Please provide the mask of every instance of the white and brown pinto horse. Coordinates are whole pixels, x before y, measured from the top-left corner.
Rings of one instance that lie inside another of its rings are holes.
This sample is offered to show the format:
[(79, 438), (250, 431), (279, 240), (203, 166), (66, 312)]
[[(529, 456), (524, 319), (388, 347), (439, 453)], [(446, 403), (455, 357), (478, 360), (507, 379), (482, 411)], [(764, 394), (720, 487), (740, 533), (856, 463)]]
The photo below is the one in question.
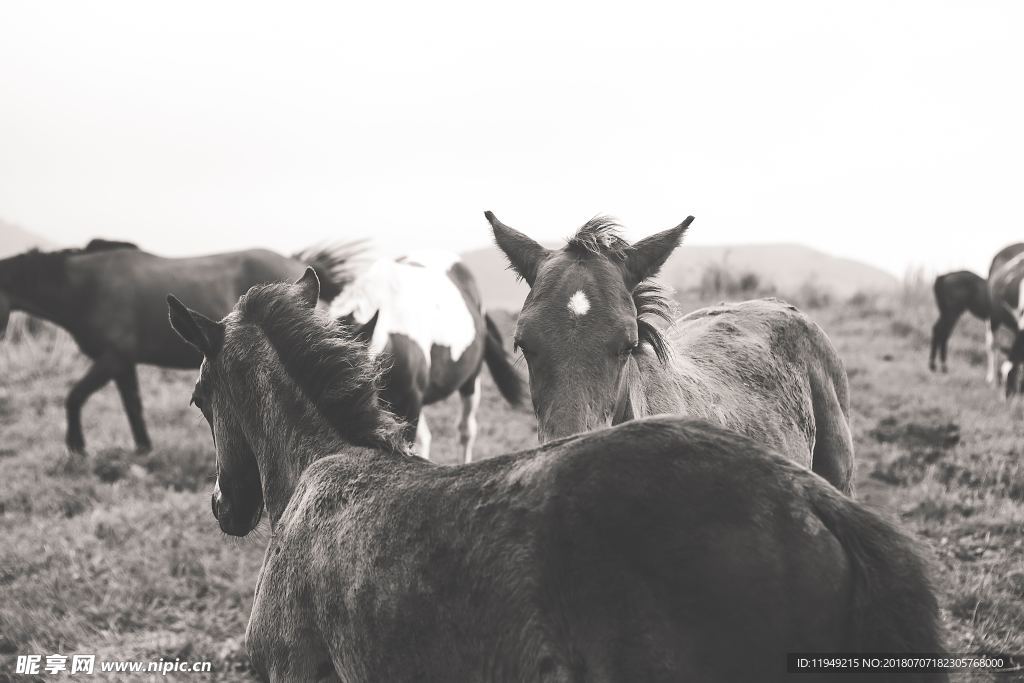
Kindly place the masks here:
[[(497, 241), (513, 268), (531, 287), (518, 320), (514, 340), (528, 363), (532, 396), (542, 441), (618, 423), (631, 418), (668, 413), (703, 418), (746, 435), (812, 469), (845, 493), (852, 494), (854, 461), (847, 376), (843, 364), (824, 332), (796, 308), (778, 300), (760, 300), (701, 309), (675, 321), (666, 292), (650, 281), (678, 245), (692, 218), (671, 229), (631, 245), (621, 237), (619, 226), (607, 218), (596, 218), (581, 227), (562, 250), (549, 250), (485, 212)], [(665, 332), (653, 324), (657, 318), (675, 323)]]
[[(1003, 249), (994, 257), (989, 270), (988, 291), (991, 303), (986, 338), (988, 362), (986, 379), (990, 383), (1005, 383), (1005, 397), (1021, 394), (1024, 389), (1024, 323), (1024, 243), (1016, 243)], [(1007, 358), (1002, 364), (998, 376), (996, 371), (997, 359), (997, 332), (1003, 325), (1015, 335), (1012, 345), (1004, 349)]]
[[(216, 323), (170, 299), (171, 325), (205, 355), (193, 398), (214, 432), (218, 477), (212, 505), (222, 531), (242, 537), (256, 527), (265, 500), (272, 530), (246, 631), (246, 649), (259, 676), (271, 681), (700, 681), (704, 683), (786, 680), (787, 652), (939, 652), (941, 648), (936, 602), (920, 557), (902, 532), (806, 470), (744, 437), (705, 422), (671, 416), (644, 419), (471, 464), (446, 468), (410, 455), (396, 421), (376, 403), (377, 364), (345, 327), (316, 309), (318, 283), (312, 269), (297, 284), (253, 287), (226, 318)], [(942, 681), (942, 674), (925, 674), (905, 680)]]
[(414, 435), (420, 456), (429, 459), (431, 435), (421, 407), (446, 398), (458, 389), (462, 402), (459, 429), (462, 462), (470, 462), (477, 431), (476, 413), (480, 399), (480, 370), (485, 361), (501, 394), (513, 405), (520, 404), (524, 391), (523, 383), (503, 346), (499, 330), (484, 310), (478, 288), (470, 271), (454, 253), (424, 250), (396, 259), (378, 259), (352, 280), (331, 303), (330, 313), (347, 324), (359, 326), (359, 336), (367, 342), (372, 355), (382, 354), (388, 359), (381, 397), (391, 412), (405, 420), (410, 441)]

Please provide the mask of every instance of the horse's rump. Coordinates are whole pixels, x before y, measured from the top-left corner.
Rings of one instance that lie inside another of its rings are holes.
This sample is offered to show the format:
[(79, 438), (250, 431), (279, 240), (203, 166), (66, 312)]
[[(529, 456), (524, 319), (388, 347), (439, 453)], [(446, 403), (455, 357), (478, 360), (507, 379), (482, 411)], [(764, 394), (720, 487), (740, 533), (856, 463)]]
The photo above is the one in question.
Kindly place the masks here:
[[(849, 387), (842, 363), (824, 332), (795, 307), (773, 298), (702, 308), (679, 319), (669, 331), (674, 349), (672, 364), (674, 381), (653, 390), (648, 401), (662, 412), (667, 398), (677, 401), (676, 412), (702, 417), (745, 434), (810, 466), (817, 435), (816, 411), (825, 403), (835, 403), (830, 409), (839, 413), (835, 420), (849, 423)], [(653, 367), (645, 374), (654, 376)]]

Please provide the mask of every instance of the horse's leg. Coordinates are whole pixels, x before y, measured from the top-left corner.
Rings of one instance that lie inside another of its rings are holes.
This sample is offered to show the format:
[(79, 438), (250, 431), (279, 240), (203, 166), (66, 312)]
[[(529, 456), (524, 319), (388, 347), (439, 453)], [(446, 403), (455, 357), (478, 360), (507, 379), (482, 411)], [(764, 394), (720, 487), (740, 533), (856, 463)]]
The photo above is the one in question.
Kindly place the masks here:
[(462, 409), (461, 418), (458, 426), (462, 453), (463, 463), (472, 463), (472, 451), (478, 429), (476, 414), (480, 401), (481, 393), (479, 372), (475, 377), (462, 385), (459, 390), (462, 403)]
[(421, 414), (417, 422), (415, 438), (415, 450), (422, 458), (430, 460), (430, 446), (432, 437), (425, 417)]
[(933, 331), (929, 361), (929, 369), (934, 372), (937, 368), (936, 363), (936, 358), (941, 355), (943, 367), (945, 364), (945, 350), (950, 331), (950, 326), (944, 313), (942, 313), (936, 322), (933, 327)]
[(138, 453), (145, 453), (151, 451), (152, 445), (147, 430), (144, 418), (136, 368), (133, 364), (117, 375), (115, 381), (126, 412)]
[(928, 352), (928, 369), (935, 373), (935, 355), (939, 348), (940, 325), (942, 325), (942, 319), (940, 316), (932, 327), (932, 350)]
[(945, 324), (940, 346), (941, 362), (941, 371), (944, 373), (948, 372), (947, 359), (948, 345), (952, 332), (963, 313), (963, 309), (944, 315)]
[(87, 372), (75, 385), (69, 393), (66, 402), (67, 423), (66, 444), (69, 450), (75, 453), (84, 454), (85, 442), (81, 422), (81, 411), (84, 404), (89, 397), (108, 382), (117, 373), (117, 363), (112, 356), (103, 356), (96, 360)]
[(999, 323), (995, 318), (991, 318), (988, 322), (986, 329), (987, 372), (986, 375), (986, 383), (993, 384), (997, 382), (996, 363), (996, 333), (998, 329)]
[(308, 580), (304, 570), (306, 563), (295, 562), (295, 558), (309, 557), (310, 548), (297, 548), (293, 545), (282, 547), (280, 540), (272, 540), (267, 549), (246, 631), (245, 644), (250, 660), (262, 680), (272, 681), (314, 681), (328, 683), (340, 681), (313, 615), (304, 601), (296, 598), (291, 588), (302, 585)]

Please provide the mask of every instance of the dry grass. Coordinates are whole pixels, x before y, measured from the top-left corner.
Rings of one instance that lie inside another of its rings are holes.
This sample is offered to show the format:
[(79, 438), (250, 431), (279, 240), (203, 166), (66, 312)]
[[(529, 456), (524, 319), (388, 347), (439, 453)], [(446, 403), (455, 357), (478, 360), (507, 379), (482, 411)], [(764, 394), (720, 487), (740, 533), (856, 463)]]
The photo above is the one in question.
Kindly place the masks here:
[[(242, 542), (219, 533), (208, 504), (214, 457), (208, 429), (187, 405), (195, 373), (143, 368), (140, 372), (148, 421), (157, 448), (143, 459), (123, 450), (131, 443), (126, 419), (111, 386), (88, 402), (83, 419), (92, 454), (85, 462), (69, 459), (63, 451), (64, 395), (87, 365), (66, 335), (47, 333), (30, 341), (0, 344), (0, 534), (0, 681), (13, 667), (14, 653), (86, 652), (122, 659), (213, 659), (216, 680), (248, 678), (242, 639), (267, 531)], [(933, 552), (952, 652), (1024, 653), (1024, 423), (983, 383), (982, 324), (965, 318), (952, 340), (949, 376), (926, 371), (928, 332), (934, 316), (928, 301), (903, 295), (889, 299), (872, 296), (813, 310), (845, 358), (852, 379), (859, 497), (885, 514), (895, 516)], [(536, 440), (533, 416), (508, 409), (485, 374), (478, 452), (483, 457), (529, 446)], [(444, 463), (454, 460), (458, 401), (454, 398), (428, 409), (436, 457)]]

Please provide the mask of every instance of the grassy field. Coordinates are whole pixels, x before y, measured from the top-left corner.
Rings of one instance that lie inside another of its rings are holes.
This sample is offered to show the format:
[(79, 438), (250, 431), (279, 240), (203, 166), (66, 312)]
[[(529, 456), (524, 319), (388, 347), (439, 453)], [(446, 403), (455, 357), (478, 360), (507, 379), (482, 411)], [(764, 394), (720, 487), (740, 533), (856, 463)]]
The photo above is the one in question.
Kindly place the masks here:
[[(88, 403), (83, 418), (91, 455), (85, 460), (67, 457), (63, 449), (64, 396), (88, 365), (66, 336), (49, 334), (38, 339), (0, 345), (0, 682), (14, 669), (14, 654), (85, 653), (116, 660), (213, 660), (215, 680), (247, 680), (249, 675), (242, 639), (267, 535), (265, 526), (252, 537), (240, 541), (222, 535), (209, 511), (214, 459), (209, 430), (188, 402), (195, 373), (140, 369), (148, 425), (156, 447), (151, 456), (133, 456), (127, 423), (113, 387), (107, 387)], [(966, 318), (952, 339), (949, 375), (932, 375), (926, 368), (928, 337), (935, 305), (919, 291), (881, 299), (865, 297), (810, 310), (839, 348), (851, 377), (858, 465), (858, 497), (897, 520), (932, 550), (951, 652), (1024, 653), (1024, 423), (1019, 409), (1006, 406), (984, 382), (983, 326)], [(482, 458), (536, 443), (533, 415), (510, 411), (485, 375), (478, 452)], [(457, 398), (426, 410), (434, 438), (435, 460), (454, 461)], [(124, 680), (147, 680), (142, 673)]]

